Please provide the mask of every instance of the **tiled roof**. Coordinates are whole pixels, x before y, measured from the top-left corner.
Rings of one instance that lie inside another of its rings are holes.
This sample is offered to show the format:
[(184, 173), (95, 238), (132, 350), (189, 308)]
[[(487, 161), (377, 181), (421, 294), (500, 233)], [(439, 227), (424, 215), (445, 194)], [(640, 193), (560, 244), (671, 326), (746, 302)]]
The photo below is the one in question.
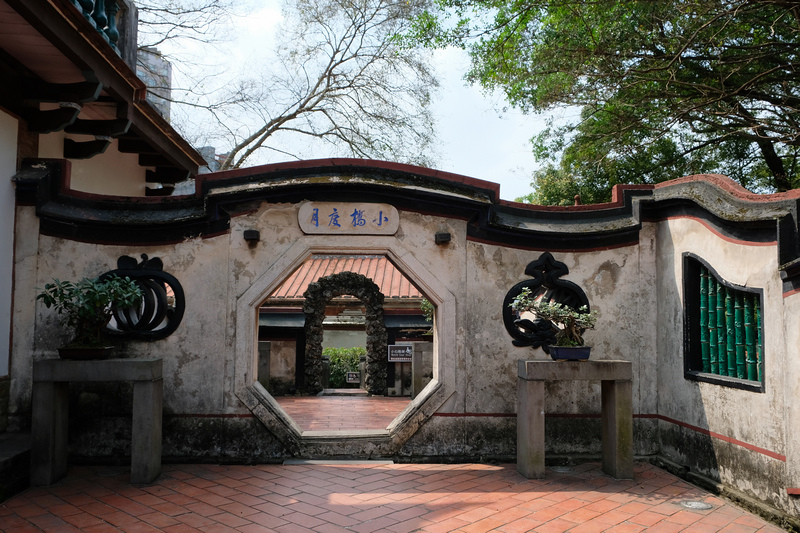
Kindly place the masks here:
[(378, 286), (386, 298), (424, 298), (420, 292), (385, 256), (365, 255), (314, 255), (300, 266), (289, 278), (271, 294), (269, 298), (294, 299), (302, 298), (309, 284), (325, 276), (346, 271), (355, 272), (373, 280)]

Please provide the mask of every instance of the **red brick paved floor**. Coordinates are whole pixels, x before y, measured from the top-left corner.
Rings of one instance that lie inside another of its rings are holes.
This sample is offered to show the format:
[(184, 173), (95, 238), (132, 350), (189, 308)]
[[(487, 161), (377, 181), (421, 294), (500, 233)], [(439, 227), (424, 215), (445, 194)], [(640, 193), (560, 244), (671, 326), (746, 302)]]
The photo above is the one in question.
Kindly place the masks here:
[(275, 398), (281, 406), (304, 431), (325, 431), (385, 429), (410, 402), (409, 397), (367, 397), (345, 396), (314, 396), (310, 397), (279, 397)]
[[(636, 463), (634, 481), (617, 481), (602, 473), (598, 464), (580, 465), (567, 474), (548, 470), (544, 480), (528, 480), (517, 474), (515, 465), (444, 464), (339, 464), (323, 465), (268, 465), (256, 466), (168, 465), (155, 484), (135, 486), (128, 485), (129, 473), (107, 476), (109, 468), (73, 467), (66, 478), (53, 486), (31, 489), (0, 505), (0, 526), (3, 531), (92, 532), (121, 531), (131, 532), (170, 531), (317, 533), (375, 532), (400, 533), (415, 531), (432, 532), (601, 532), (765, 532), (782, 530), (647, 463)], [(679, 503), (686, 500), (700, 500), (714, 506), (708, 511), (685, 510)]]

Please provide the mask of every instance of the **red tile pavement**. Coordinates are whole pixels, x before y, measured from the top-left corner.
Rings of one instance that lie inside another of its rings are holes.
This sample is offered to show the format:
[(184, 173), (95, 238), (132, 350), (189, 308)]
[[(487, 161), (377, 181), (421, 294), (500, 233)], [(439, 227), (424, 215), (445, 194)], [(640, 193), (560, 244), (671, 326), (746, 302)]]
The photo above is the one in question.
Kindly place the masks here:
[[(636, 463), (634, 480), (615, 480), (602, 473), (599, 464), (591, 463), (574, 467), (568, 473), (548, 470), (545, 480), (527, 480), (517, 473), (515, 465), (342, 463), (244, 466), (212, 465), (166, 465), (162, 476), (152, 485), (129, 485), (127, 471), (105, 467), (73, 467), (64, 480), (52, 486), (30, 489), (0, 505), (0, 530), (9, 532), (198, 531), (343, 533), (348, 532), (523, 532), (679, 531), (694, 532), (778, 532), (782, 530), (649, 464)], [(686, 500), (707, 502), (711, 510), (690, 510), (679, 504)]]
[(275, 398), (286, 413), (305, 431), (377, 430), (384, 430), (410, 402), (409, 397), (387, 397), (325, 396), (295, 397), (288, 396)]

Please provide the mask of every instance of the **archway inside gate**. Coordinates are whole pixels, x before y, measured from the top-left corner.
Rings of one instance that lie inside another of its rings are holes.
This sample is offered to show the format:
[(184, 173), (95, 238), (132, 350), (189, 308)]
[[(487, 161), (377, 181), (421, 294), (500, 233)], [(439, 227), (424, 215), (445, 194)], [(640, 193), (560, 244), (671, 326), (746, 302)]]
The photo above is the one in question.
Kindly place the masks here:
[[(281, 282), (259, 308), (259, 351), (258, 380), (290, 417), (305, 431), (362, 429), (384, 430), (433, 377), (432, 316), (424, 311), (425, 295), (384, 255), (315, 254), (311, 256)], [(395, 362), (389, 354), (400, 354)], [(349, 383), (342, 384), (345, 372)]]
[(384, 295), (377, 284), (364, 275), (349, 271), (345, 271), (322, 277), (310, 284), (304, 294), (305, 300), (303, 306), (305, 321), (304, 331), (306, 336), (305, 363), (305, 388), (308, 392), (316, 394), (323, 392), (323, 354), (324, 322), (326, 306), (333, 298), (344, 295), (355, 297), (364, 305), (364, 310), (366, 341), (366, 361), (363, 381), (366, 392), (372, 395), (385, 395), (387, 390), (386, 377), (387, 359), (387, 337), (384, 316)]

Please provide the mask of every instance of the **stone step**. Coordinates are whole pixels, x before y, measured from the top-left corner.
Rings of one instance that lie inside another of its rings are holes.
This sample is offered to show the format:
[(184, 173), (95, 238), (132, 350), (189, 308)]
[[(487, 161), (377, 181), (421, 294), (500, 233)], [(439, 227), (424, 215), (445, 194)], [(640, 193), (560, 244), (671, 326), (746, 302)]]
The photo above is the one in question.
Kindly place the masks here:
[(31, 458), (30, 449), (31, 438), (29, 433), (0, 433), (0, 502), (4, 501), (29, 487), (30, 469)]
[(317, 396), (362, 396), (366, 397), (368, 395), (367, 391), (362, 389), (348, 388), (341, 389), (323, 389)]

